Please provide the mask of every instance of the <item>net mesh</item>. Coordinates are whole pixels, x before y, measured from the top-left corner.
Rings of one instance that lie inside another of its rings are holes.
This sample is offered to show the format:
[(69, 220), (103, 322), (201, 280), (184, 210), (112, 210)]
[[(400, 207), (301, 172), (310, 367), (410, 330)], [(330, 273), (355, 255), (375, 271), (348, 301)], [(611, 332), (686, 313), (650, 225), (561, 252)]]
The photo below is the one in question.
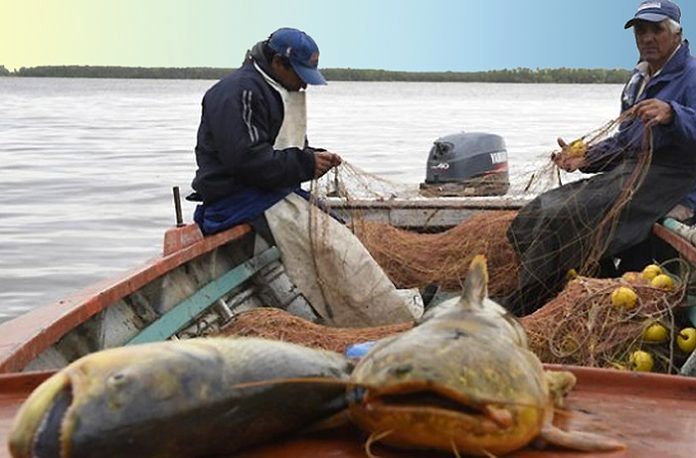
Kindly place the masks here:
[(511, 211), (485, 211), (477, 214), (449, 230), (439, 233), (418, 233), (397, 228), (388, 224), (363, 220), (355, 225), (355, 233), (398, 288), (421, 287), (431, 283), (436, 283), (446, 290), (455, 291), (460, 289), (471, 261), (476, 254), (486, 254), (490, 278), (489, 293), (495, 297), (503, 296), (512, 292), (516, 285), (518, 265), (517, 257), (505, 234), (508, 226), (516, 213)]
[[(652, 157), (651, 131), (647, 128), (640, 145), (628, 145), (640, 150), (636, 164), (613, 203), (596, 224), (591, 224), (591, 242), (576, 270), (583, 276), (569, 283), (559, 295), (522, 321), (529, 334), (531, 347), (544, 362), (601, 367), (625, 366), (629, 353), (648, 344), (641, 337), (648, 323), (661, 322), (669, 328), (672, 338), (667, 345), (650, 347), (656, 358), (656, 371), (673, 372), (676, 358), (672, 349), (674, 333), (673, 308), (684, 298), (686, 278), (677, 279), (677, 287), (667, 292), (638, 281), (631, 283), (624, 279), (604, 279), (592, 278), (622, 211), (642, 182)], [(459, 224), (443, 232), (428, 233), (428, 223), (418, 232), (401, 229), (387, 223), (368, 220), (359, 210), (353, 209), (348, 225), (398, 288), (422, 287), (435, 282), (448, 291), (460, 290), (472, 257), (478, 254), (486, 254), (490, 275), (489, 292), (492, 297), (502, 297), (514, 292), (522, 266), (506, 236), (509, 224), (516, 215), (515, 211), (478, 211)], [(411, 186), (390, 181), (345, 163), (320, 180), (312, 183), (311, 194), (318, 208), (310, 213), (310, 239), (314, 247), (328, 247), (327, 232), (316, 217), (320, 209), (332, 211), (328, 197), (339, 197), (343, 205), (350, 205), (363, 199), (378, 201), (385, 207), (403, 205), (404, 200), (416, 201), (424, 198)], [(404, 325), (374, 329), (328, 329), (274, 312), (274, 315), (240, 317), (227, 332), (275, 337), (342, 351), (348, 342), (367, 340), (405, 329)], [(571, 148), (565, 148), (548, 155), (541, 166), (513, 182), (507, 195), (489, 198), (500, 203), (531, 197), (561, 184), (562, 178), (579, 179), (577, 174), (569, 175), (559, 169), (555, 162), (565, 155), (578, 153)], [(614, 134), (620, 123), (630, 116), (629, 112), (572, 142), (586, 151)], [(633, 287), (638, 296), (638, 304), (631, 312), (612, 306), (610, 297), (613, 290), (620, 285)], [(322, 288), (331, 287), (330, 281), (321, 281), (321, 271), (316, 271)], [(329, 255), (330, 250), (316, 249), (315, 256)], [(625, 150), (616, 150), (608, 154), (621, 155)]]
[[(679, 328), (673, 313), (674, 304), (680, 301), (685, 293), (684, 278), (676, 279), (676, 287), (669, 289), (654, 288), (636, 272), (627, 278), (603, 279), (580, 277), (572, 280), (558, 296), (531, 315), (521, 318), (521, 322), (527, 332), (530, 348), (543, 362), (605, 368), (631, 369), (631, 353), (640, 350), (650, 352), (654, 361), (653, 372), (674, 373), (687, 357), (674, 349), (673, 343)], [(400, 333), (413, 327), (411, 322), (368, 328), (336, 328), (316, 324), (279, 309), (265, 307), (242, 312), (219, 331), (221, 336), (250, 336), (290, 342), (310, 347), (343, 353), (353, 344), (372, 341)], [(630, 287), (638, 295), (635, 307), (628, 309), (612, 304), (611, 295), (618, 287)], [(656, 343), (645, 338), (645, 329), (658, 322), (667, 330), (667, 339)]]
[[(503, 270), (513, 277), (517, 272), (510, 260), (512, 249), (499, 241), (509, 225), (503, 219), (515, 217), (510, 213), (499, 216), (483, 215), (453, 232), (430, 239), (414, 238), (406, 231), (397, 231), (365, 222), (365, 216), (358, 210), (353, 210), (349, 224), (353, 230), (382, 262), (393, 268), (398, 265), (404, 272), (395, 272), (395, 281), (402, 286), (417, 286), (438, 281), (451, 285), (462, 281), (461, 273), (465, 271), (476, 250), (489, 255), (501, 249), (501, 257), (508, 258), (508, 262), (498, 264), (498, 258), (493, 262), (494, 266), (508, 264)], [(325, 247), (330, 242), (325, 239), (327, 232), (316, 220), (317, 208), (332, 209), (325, 197), (338, 197), (350, 206), (364, 199), (381, 202), (382, 206), (403, 205), (404, 201), (416, 202), (425, 198), (415, 187), (400, 183), (395, 183), (345, 162), (320, 180), (312, 183), (311, 194), (318, 204), (311, 229), (314, 246)], [(587, 234), (590, 230), (589, 242), (584, 242), (587, 248), (583, 249), (583, 258), (576, 269), (580, 274), (593, 275), (616, 227), (620, 213), (629, 202), (645, 176), (652, 156), (652, 144), (651, 129), (646, 129), (640, 145), (627, 145), (614, 151), (605, 151), (606, 161), (624, 153), (627, 148), (638, 149), (637, 162), (630, 175), (625, 178), (621, 191), (599, 221), (583, 226), (583, 217), (578, 217), (577, 233)], [(512, 206), (521, 199), (528, 199), (561, 184), (564, 176), (572, 180), (581, 179), (580, 173), (566, 174), (555, 164), (558, 159), (578, 152), (577, 144), (583, 153), (615, 134), (620, 124), (633, 115), (629, 111), (571, 142), (571, 148), (565, 148), (544, 154), (537, 168), (514, 179), (506, 195), (488, 198), (502, 206), (507, 202)], [(571, 194), (567, 198), (568, 209), (577, 204)], [(407, 252), (420, 251), (416, 255)], [(411, 263), (408, 268), (403, 261)], [(436, 259), (436, 255), (445, 256)]]
[[(682, 299), (685, 293), (685, 278), (676, 278), (674, 287), (667, 289), (654, 287), (637, 272), (624, 274), (623, 278), (609, 279), (588, 278), (580, 276), (570, 281), (561, 293), (534, 313), (520, 319), (528, 334), (530, 347), (543, 362), (609, 368), (628, 368), (632, 352), (646, 349), (653, 357), (655, 364), (653, 370), (661, 372), (673, 372), (679, 355), (675, 353), (672, 344), (676, 327), (673, 309)], [(634, 308), (618, 307), (612, 300), (612, 295), (619, 287), (628, 287), (636, 293), (637, 299)], [(671, 335), (663, 342), (653, 342), (646, 340), (644, 330), (655, 323), (661, 323)]]
[(264, 307), (250, 310), (237, 315), (224, 327), (219, 332), (219, 336), (235, 336), (258, 337), (295, 343), (314, 348), (318, 348), (343, 353), (352, 344), (377, 340), (403, 331), (412, 327), (412, 323), (406, 323), (366, 328), (338, 328), (319, 325), (290, 314), (284, 310)]

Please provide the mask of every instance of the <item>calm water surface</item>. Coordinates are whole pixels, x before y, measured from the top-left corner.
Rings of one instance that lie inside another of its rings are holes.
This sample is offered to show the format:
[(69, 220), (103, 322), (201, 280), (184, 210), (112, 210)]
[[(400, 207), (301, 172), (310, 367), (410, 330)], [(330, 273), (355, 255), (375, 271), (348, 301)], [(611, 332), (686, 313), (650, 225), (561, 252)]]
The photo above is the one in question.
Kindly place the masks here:
[[(0, 282), (0, 322), (61, 298), (92, 283), (132, 268), (159, 254), (164, 230), (174, 222), (170, 188), (178, 184), (186, 194), (195, 169), (194, 149), (201, 97), (213, 81), (0, 78)], [(535, 168), (554, 147), (556, 137), (576, 138), (618, 115), (620, 85), (549, 85), (334, 82), (325, 87), (310, 88), (308, 98), (310, 144), (338, 152), (350, 163), (393, 181), (416, 184), (424, 179), (426, 158), (433, 140), (441, 136), (463, 131), (484, 131), (502, 135), (507, 143), (512, 174)], [(185, 218), (189, 220), (194, 206), (184, 201)]]

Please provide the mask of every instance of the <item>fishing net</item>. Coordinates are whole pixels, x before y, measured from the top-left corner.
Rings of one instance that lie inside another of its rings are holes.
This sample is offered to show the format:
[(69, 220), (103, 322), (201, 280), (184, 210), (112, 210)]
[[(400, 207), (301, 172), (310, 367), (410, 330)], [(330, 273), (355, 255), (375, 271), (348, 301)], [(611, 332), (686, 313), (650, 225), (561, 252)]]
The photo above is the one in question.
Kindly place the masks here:
[(280, 309), (263, 307), (243, 312), (237, 315), (225, 326), (219, 332), (219, 336), (235, 336), (258, 337), (294, 343), (313, 348), (318, 348), (342, 353), (352, 344), (377, 340), (403, 331), (411, 328), (414, 324), (408, 323), (366, 328), (338, 328), (319, 325), (290, 314)]
[[(543, 362), (609, 368), (631, 368), (631, 355), (637, 351), (646, 351), (654, 361), (653, 371), (672, 373), (683, 355), (674, 351), (673, 343), (678, 327), (675, 322), (674, 307), (684, 298), (689, 268), (682, 266), (683, 278), (671, 277), (675, 285), (666, 289), (652, 286), (639, 272), (629, 272), (620, 278), (608, 279), (589, 278), (580, 276), (570, 281), (560, 294), (537, 311), (520, 319), (528, 334), (530, 347)], [(619, 287), (630, 288), (636, 295), (635, 305), (625, 307), (612, 296)], [(668, 333), (656, 342), (646, 338), (645, 331), (648, 327), (660, 323)]]
[[(459, 220), (443, 222), (438, 210), (424, 209), (419, 213), (424, 216), (415, 227), (409, 227), (409, 221), (402, 225), (395, 221), (374, 220), (359, 208), (361, 199), (377, 202), (388, 211), (398, 210), (402, 205), (415, 205), (424, 200), (411, 188), (385, 180), (344, 163), (328, 182), (315, 183), (312, 193), (317, 203), (310, 212), (310, 241), (318, 282), (325, 298), (335, 295), (335, 275), (322, 278), (328, 270), (320, 268), (324, 256), (333, 256), (337, 253), (331, 250), (332, 240), (325, 219), (320, 217), (322, 210), (336, 213), (346, 220), (347, 226), (359, 240), (396, 287), (403, 290), (435, 284), (447, 291), (460, 291), (473, 256), (480, 254), (486, 254), (490, 276), (489, 292), (496, 298), (512, 293), (517, 283), (518, 260), (505, 234), (510, 222), (515, 216), (515, 211), (505, 210), (467, 209), (468, 219), (461, 221), (462, 212), (458, 213)], [(345, 271), (345, 277), (352, 277), (353, 272)], [(324, 200), (327, 195), (339, 199)]]
[[(636, 163), (631, 173), (624, 182), (621, 191), (616, 197), (613, 203), (604, 214), (597, 225), (591, 228), (590, 243), (591, 248), (586, 252), (578, 270), (580, 274), (592, 274), (597, 272), (601, 258), (610, 241), (619, 219), (620, 214), (644, 179), (652, 159), (652, 133), (651, 129), (646, 129), (642, 138)], [(580, 148), (586, 150), (597, 145), (614, 133), (621, 123), (633, 115), (631, 109), (620, 116), (598, 129), (576, 140), (580, 144)], [(617, 156), (623, 153), (624, 149), (607, 152), (609, 156)], [(563, 149), (560, 155), (567, 154), (573, 149)]]
[(512, 292), (516, 285), (518, 264), (516, 255), (505, 235), (508, 225), (517, 213), (510, 211), (491, 212), (485, 211), (476, 214), (453, 228), (439, 233), (418, 233), (397, 228), (388, 224), (363, 220), (355, 224), (355, 233), (398, 288), (420, 287), (435, 282), (447, 291), (455, 291), (460, 290), (471, 261), (476, 254), (486, 254), (489, 272), (489, 293), (494, 297), (502, 297)]
[[(311, 239), (317, 257), (325, 254), (330, 255), (328, 233), (316, 217), (317, 213), (324, 210), (332, 211), (347, 219), (348, 226), (360, 239), (395, 284), (400, 288), (421, 287), (434, 282), (450, 290), (456, 290), (462, 283), (470, 261), (475, 254), (487, 255), (491, 277), (490, 293), (495, 297), (501, 297), (511, 292), (519, 282), (520, 269), (533, 272), (533, 265), (569, 246), (569, 242), (555, 250), (542, 251), (538, 256), (528, 253), (520, 261), (507, 239), (508, 226), (516, 214), (505, 209), (516, 208), (536, 195), (559, 185), (563, 175), (575, 181), (583, 175), (563, 173), (555, 163), (566, 154), (582, 154), (614, 134), (619, 126), (631, 113), (626, 113), (572, 142), (568, 148), (545, 155), (537, 168), (513, 179), (508, 193), (503, 196), (477, 198), (478, 211), (468, 211), (469, 219), (444, 232), (436, 233), (454, 224), (450, 221), (443, 221), (447, 208), (431, 210), (423, 209), (419, 228), (397, 228), (405, 223), (398, 220), (398, 208), (414, 209), (425, 199), (414, 186), (393, 182), (362, 170), (346, 162), (318, 181), (312, 183), (311, 193), (317, 205), (311, 215)], [(573, 268), (582, 275), (594, 275), (622, 211), (643, 179), (651, 158), (650, 130), (647, 130), (636, 165), (611, 205), (597, 211), (599, 217), (591, 221), (574, 209), (578, 204), (570, 193), (567, 197), (567, 213), (571, 215), (569, 233), (576, 234), (581, 245), (576, 251), (580, 258)], [(386, 220), (374, 221), (370, 208), (363, 205), (367, 200), (383, 209), (393, 209)], [(533, 230), (532, 237), (546, 237), (557, 230), (549, 226), (548, 230)], [(623, 154), (622, 150), (606, 152), (606, 157)], [(319, 283), (330, 288), (330, 280)]]
[[(543, 362), (548, 363), (624, 369), (632, 369), (631, 356), (636, 351), (648, 352), (655, 365), (650, 370), (657, 372), (672, 373), (686, 360), (686, 355), (673, 349), (678, 328), (673, 308), (685, 295), (685, 277), (674, 279), (675, 285), (668, 289), (655, 288), (636, 271), (617, 279), (603, 279), (580, 277), (573, 279), (559, 295), (536, 312), (520, 319), (528, 335), (530, 348)], [(281, 309), (264, 307), (246, 311), (237, 315), (218, 332), (222, 336), (251, 336), (283, 341), (342, 353), (353, 344), (378, 340), (412, 328), (413, 322), (366, 328), (337, 328), (320, 325), (293, 315)], [(611, 294), (619, 287), (630, 287), (637, 295), (635, 305), (630, 308), (614, 305)], [(658, 323), (667, 330), (666, 336), (657, 342), (646, 338), (645, 329)]]
[[(601, 367), (625, 366), (631, 352), (647, 347), (655, 359), (655, 370), (671, 373), (678, 362), (672, 349), (673, 338), (661, 346), (643, 341), (643, 332), (650, 323), (662, 322), (674, 336), (673, 308), (683, 299), (687, 278), (678, 278), (676, 289), (665, 291), (636, 280), (594, 278), (623, 211), (646, 176), (652, 157), (652, 140), (650, 128), (635, 143), (604, 154), (606, 162), (621, 156), (630, 148), (634, 153), (633, 166), (623, 177), (619, 187), (605, 206), (580, 210), (583, 203), (576, 200), (586, 181), (581, 173), (567, 173), (557, 166), (573, 156), (581, 156), (615, 134), (620, 124), (633, 115), (630, 111), (556, 151), (543, 154), (535, 168), (512, 178), (510, 189), (505, 196), (478, 197), (465, 203), (460, 213), (466, 220), (453, 222), (446, 219), (447, 206), (437, 209), (420, 208), (421, 223), (415, 228), (400, 220), (398, 208), (415, 209), (426, 198), (412, 185), (396, 183), (362, 170), (346, 162), (321, 179), (312, 183), (311, 194), (317, 206), (313, 212), (327, 211), (339, 214), (398, 288), (411, 288), (436, 283), (446, 290), (457, 291), (461, 288), (471, 260), (477, 253), (486, 255), (490, 274), (489, 293), (494, 299), (514, 295), (522, 274), (537, 260), (528, 255), (521, 260), (508, 239), (508, 229), (519, 207), (541, 193), (561, 185), (563, 180), (576, 184), (559, 204), (559, 211), (570, 215), (571, 223), (565, 227), (569, 236), (558, 248), (558, 252), (541, 252), (539, 256), (555, 256), (562, 261), (570, 246), (577, 256), (573, 269), (582, 276), (571, 282), (557, 295), (565, 282), (561, 281), (548, 302), (522, 321), (529, 334), (532, 347), (544, 362)], [(628, 311), (611, 304), (611, 294), (619, 285), (630, 286), (638, 295), (637, 307)], [(326, 230), (311, 215), (311, 241), (314, 246), (327, 247)], [(529, 243), (534, 243), (557, 229), (537, 226)], [(387, 218), (375, 218), (372, 210), (375, 206), (392, 211)], [(320, 282), (323, 288), (331, 288), (330, 282)], [(350, 334), (351, 343), (361, 340)], [(680, 266), (680, 273), (688, 271), (688, 267)], [(561, 278), (567, 273), (557, 272)]]

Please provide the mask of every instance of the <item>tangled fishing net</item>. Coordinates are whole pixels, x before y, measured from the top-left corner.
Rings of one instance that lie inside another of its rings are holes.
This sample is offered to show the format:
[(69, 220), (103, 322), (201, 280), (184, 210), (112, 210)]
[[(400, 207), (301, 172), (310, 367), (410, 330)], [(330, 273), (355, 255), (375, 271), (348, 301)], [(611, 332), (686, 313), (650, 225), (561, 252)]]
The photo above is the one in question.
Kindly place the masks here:
[(280, 309), (264, 307), (243, 312), (235, 316), (233, 320), (220, 330), (219, 335), (224, 336), (235, 336), (258, 337), (294, 343), (313, 348), (318, 348), (342, 353), (352, 344), (376, 340), (398, 333), (411, 328), (413, 323), (407, 323), (367, 328), (336, 328), (319, 325), (300, 318)]
[[(378, 203), (383, 208), (416, 207), (424, 198), (412, 186), (395, 183), (345, 163), (319, 181), (312, 183), (311, 194), (320, 207), (344, 215), (341, 211), (344, 205), (351, 208), (348, 224), (399, 288), (421, 287), (429, 283), (437, 283), (449, 289), (456, 288), (461, 285), (470, 260), (477, 254), (486, 254), (491, 272), (491, 294), (498, 297), (514, 290), (520, 266), (515, 252), (507, 239), (506, 230), (516, 213), (500, 209), (519, 207), (521, 199), (527, 199), (561, 184), (561, 169), (556, 165), (559, 159), (569, 155), (584, 155), (586, 151), (611, 136), (622, 122), (632, 115), (628, 112), (574, 141), (566, 148), (552, 153), (540, 168), (513, 182), (507, 195), (480, 199), (484, 209), (486, 201), (498, 203), (495, 211), (467, 211), (474, 216), (443, 233), (438, 225), (442, 210), (422, 210), (425, 223), (415, 231), (395, 228), (390, 221), (377, 222), (368, 220), (361, 206), (366, 199)], [(585, 276), (594, 274), (620, 215), (644, 177), (651, 159), (652, 148), (650, 134), (647, 129), (642, 147), (643, 151), (632, 173), (625, 181), (621, 192), (599, 222), (588, 229), (580, 223), (576, 230), (585, 235), (591, 230), (581, 264), (575, 266), (577, 271)], [(325, 242), (322, 238), (326, 231), (316, 223), (312, 227), (313, 242), (318, 246)], [(336, 200), (327, 198), (339, 198), (340, 205), (334, 207)], [(568, 198), (568, 206), (573, 205), (572, 198)], [(609, 153), (621, 155), (622, 150)]]
[[(478, 199), (483, 202), (477, 210), (468, 210), (467, 220), (454, 225), (443, 224), (439, 210), (422, 209), (425, 222), (417, 231), (397, 227), (392, 221), (369, 220), (363, 201), (378, 202), (382, 208), (412, 207), (424, 198), (412, 186), (394, 183), (345, 163), (323, 179), (312, 183), (311, 194), (323, 209), (349, 216), (347, 224), (398, 288), (421, 287), (434, 282), (450, 292), (460, 289), (472, 258), (478, 254), (486, 254), (490, 275), (489, 292), (492, 297), (503, 297), (515, 292), (521, 271), (525, 269), (508, 239), (507, 232), (520, 198), (527, 199), (561, 184), (561, 177), (580, 178), (561, 171), (558, 165), (573, 156), (580, 156), (615, 133), (619, 125), (633, 114), (627, 112), (596, 130), (581, 137), (550, 156), (541, 167), (513, 183), (507, 195)], [(652, 132), (647, 128), (639, 146), (634, 167), (626, 177), (612, 204), (601, 209), (594, 221), (584, 221), (575, 210), (573, 196), (568, 196), (569, 213), (579, 218), (572, 230), (577, 230), (581, 257), (575, 269), (583, 276), (569, 283), (565, 289), (533, 314), (524, 317), (522, 321), (529, 334), (531, 346), (544, 362), (601, 367), (625, 366), (629, 352), (647, 345), (642, 339), (642, 332), (649, 323), (662, 322), (673, 334), (675, 328), (672, 310), (683, 298), (687, 279), (682, 276), (676, 289), (667, 292), (639, 282), (631, 284), (638, 295), (638, 306), (629, 312), (611, 305), (611, 291), (628, 280), (589, 278), (598, 272), (598, 267), (622, 212), (644, 179), (652, 159)], [(670, 372), (674, 371), (675, 357), (671, 345), (651, 346), (656, 358), (656, 370)], [(310, 225), (313, 242), (319, 244), (324, 230), (315, 223)], [(300, 335), (307, 332), (306, 325), (297, 324)], [(485, 203), (498, 202), (492, 211)], [(624, 150), (608, 152), (618, 157)], [(356, 342), (356, 335), (348, 334), (349, 340)], [(323, 337), (325, 330), (315, 330)]]
[[(667, 289), (654, 287), (637, 272), (630, 272), (620, 278), (606, 279), (579, 277), (573, 279), (559, 295), (535, 312), (520, 319), (528, 334), (530, 347), (543, 362), (609, 368), (630, 368), (631, 354), (638, 349), (648, 351), (655, 361), (654, 371), (672, 373), (683, 356), (674, 351), (673, 344), (677, 328), (673, 308), (684, 298), (687, 277), (677, 279), (675, 286)], [(612, 299), (612, 294), (618, 287), (627, 287), (636, 292), (637, 298), (635, 305), (627, 308), (616, 304)], [(658, 322), (672, 334), (663, 342), (650, 342), (644, 338), (646, 328)]]
[(421, 287), (430, 283), (436, 283), (446, 290), (455, 291), (460, 290), (471, 261), (476, 254), (486, 254), (489, 272), (489, 293), (495, 297), (502, 297), (512, 292), (516, 285), (518, 264), (515, 253), (507, 239), (505, 233), (516, 212), (509, 211), (489, 212), (479, 213), (447, 231), (439, 233), (417, 233), (397, 228), (388, 224), (372, 222), (363, 220), (355, 225), (355, 233), (398, 288)]
[[(582, 206), (584, 202), (576, 201), (576, 196), (580, 194), (585, 186), (589, 186), (591, 182), (581, 182), (574, 194), (567, 193), (563, 208), (556, 208), (556, 218), (563, 218), (565, 223), (576, 236), (576, 241), (564, 240), (558, 250), (563, 250), (575, 245), (575, 250), (581, 253), (581, 257), (575, 267), (576, 271), (582, 275), (592, 276), (598, 272), (601, 259), (610, 243), (622, 212), (644, 180), (652, 160), (652, 130), (646, 129), (642, 138), (635, 140), (641, 144), (626, 145), (613, 151), (606, 151), (604, 161), (610, 163), (630, 149), (638, 149), (635, 165), (629, 175), (625, 177), (620, 190), (608, 208), (597, 208), (586, 211)], [(551, 160), (536, 171), (531, 173), (523, 192), (531, 192), (535, 195), (549, 190), (554, 184), (561, 185), (561, 174), (562, 170), (558, 164), (584, 157), (588, 151), (613, 135), (622, 123), (633, 116), (632, 110), (627, 110), (617, 118), (573, 141), (565, 147), (551, 154)], [(552, 258), (554, 253), (539, 253), (536, 258), (528, 257), (526, 261), (530, 265), (544, 262), (544, 258)], [(531, 245), (540, 240), (554, 236), (541, 227), (534, 240), (524, 242)], [(551, 232), (557, 230), (556, 226), (548, 228)]]
[[(677, 279), (675, 288), (663, 289), (651, 286), (639, 273), (631, 273), (617, 279), (602, 279), (579, 277), (573, 279), (557, 297), (531, 315), (520, 319), (527, 333), (530, 349), (544, 362), (549, 363), (623, 369), (630, 369), (630, 356), (636, 349), (650, 352), (655, 362), (654, 372), (673, 373), (687, 356), (674, 350), (673, 342), (678, 328), (673, 311), (674, 305), (683, 299), (686, 278)], [(263, 307), (242, 312), (218, 332), (222, 336), (251, 336), (283, 341), (342, 353), (353, 344), (372, 341), (400, 333), (411, 328), (415, 324), (411, 322), (365, 328), (337, 328), (320, 325), (298, 317), (280, 309)], [(615, 305), (611, 298), (613, 292), (621, 286), (630, 288), (638, 294), (635, 306), (630, 308)], [(645, 338), (644, 329), (658, 322), (670, 331), (666, 341), (652, 342)]]

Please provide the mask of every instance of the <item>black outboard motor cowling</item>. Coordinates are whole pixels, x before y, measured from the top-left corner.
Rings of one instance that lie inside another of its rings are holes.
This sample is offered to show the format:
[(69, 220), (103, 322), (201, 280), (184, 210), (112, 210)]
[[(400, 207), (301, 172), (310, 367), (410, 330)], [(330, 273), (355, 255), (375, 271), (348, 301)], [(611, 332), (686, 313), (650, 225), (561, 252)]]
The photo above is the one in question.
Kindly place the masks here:
[(463, 132), (439, 138), (435, 141), (428, 158), (425, 183), (420, 184), (421, 194), (429, 196), (470, 196), (503, 195), (509, 190), (508, 160), (506, 146), (502, 137), (494, 134), (475, 132)]

